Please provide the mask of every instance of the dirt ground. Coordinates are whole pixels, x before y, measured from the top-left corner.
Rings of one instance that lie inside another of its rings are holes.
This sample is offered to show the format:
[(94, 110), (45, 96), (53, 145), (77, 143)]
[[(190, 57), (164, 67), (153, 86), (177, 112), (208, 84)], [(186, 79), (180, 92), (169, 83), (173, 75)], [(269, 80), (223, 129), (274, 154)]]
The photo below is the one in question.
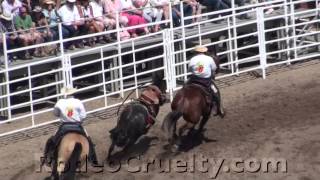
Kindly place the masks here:
[[(160, 128), (163, 118), (169, 110), (169, 103), (163, 106), (158, 117), (158, 121), (148, 134), (137, 143), (130, 151), (130, 157), (142, 154), (141, 159), (145, 159), (153, 157), (165, 159), (174, 159), (187, 160), (192, 155), (198, 156), (202, 154), (215, 159), (224, 158), (224, 165), (227, 165), (235, 158), (240, 158), (244, 159), (255, 158), (259, 160), (265, 158), (282, 158), (286, 160), (287, 166), (287, 172), (271, 172), (265, 173), (261, 171), (252, 173), (246, 171), (238, 173), (232, 170), (227, 172), (224, 166), (215, 178), (226, 180), (236, 179), (245, 180), (251, 179), (268, 180), (318, 180), (320, 173), (320, 73), (320, 62), (316, 60), (272, 70), (268, 74), (267, 79), (255, 78), (249, 75), (242, 75), (236, 78), (219, 82), (224, 100), (224, 105), (228, 113), (224, 120), (214, 116), (208, 122), (204, 136), (209, 139), (208, 143), (197, 138), (187, 138), (194, 145), (188, 151), (177, 154), (170, 153), (163, 147), (166, 143), (164, 136)], [(46, 140), (54, 130), (54, 126), (46, 133), (38, 137), (26, 138), (21, 141), (17, 141), (0, 146), (0, 180), (31, 180), (42, 179), (50, 174), (46, 172), (37, 172), (39, 160), (36, 156), (41, 154)], [(95, 173), (90, 167), (87, 173), (80, 174), (77, 179), (91, 179), (96, 180), (100, 179), (113, 180), (159, 180), (166, 179), (189, 180), (200, 180), (209, 179), (209, 174), (198, 171), (180, 173), (172, 171), (163, 173), (159, 172), (159, 168), (150, 164), (150, 172), (128, 173), (128, 166), (124, 164), (119, 172), (110, 173), (110, 166), (106, 165), (101, 173)], [(102, 162), (105, 158), (107, 149), (110, 144), (108, 131), (114, 126), (115, 118), (103, 120), (97, 118), (85, 127), (95, 142), (99, 160)], [(134, 159), (135, 166), (140, 167), (142, 161)]]

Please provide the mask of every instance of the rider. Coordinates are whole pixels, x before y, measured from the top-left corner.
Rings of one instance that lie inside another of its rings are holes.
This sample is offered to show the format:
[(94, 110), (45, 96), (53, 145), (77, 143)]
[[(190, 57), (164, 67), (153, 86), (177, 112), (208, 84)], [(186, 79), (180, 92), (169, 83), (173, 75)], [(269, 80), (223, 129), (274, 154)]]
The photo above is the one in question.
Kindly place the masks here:
[(215, 84), (212, 80), (215, 78), (215, 74), (218, 68), (216, 63), (212, 57), (208, 55), (206, 55), (207, 50), (208, 51), (207, 47), (202, 46), (198, 45), (199, 46), (196, 46), (194, 50), (196, 53), (196, 55), (190, 59), (189, 67), (188, 71), (192, 73), (189, 78), (188, 83), (194, 83), (199, 84), (207, 88), (209, 92), (213, 95), (213, 101), (217, 102), (218, 115), (223, 118), (225, 114), (221, 101), (220, 93), (217, 86)]
[(62, 123), (59, 128), (55, 135), (50, 137), (47, 142), (44, 153), (44, 163), (45, 161), (48, 165), (54, 157), (55, 150), (62, 137), (68, 132), (72, 132), (73, 131), (81, 134), (87, 137), (89, 144), (89, 154), (88, 160), (94, 165), (98, 164), (96, 155), (93, 143), (85, 130), (82, 126), (82, 122), (86, 117), (86, 111), (83, 104), (80, 100), (73, 97), (72, 95), (76, 92), (76, 88), (67, 87), (61, 88), (61, 93), (64, 94), (64, 99), (60, 99), (56, 104), (54, 108), (54, 115), (58, 117)]

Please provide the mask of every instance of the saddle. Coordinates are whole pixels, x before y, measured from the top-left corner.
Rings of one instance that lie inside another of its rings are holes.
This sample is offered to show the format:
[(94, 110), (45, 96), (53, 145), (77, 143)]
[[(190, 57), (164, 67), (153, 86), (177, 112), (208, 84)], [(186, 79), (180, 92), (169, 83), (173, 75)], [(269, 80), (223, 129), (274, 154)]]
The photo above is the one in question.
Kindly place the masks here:
[(60, 142), (64, 136), (65, 135), (68, 133), (76, 133), (84, 136), (87, 137), (86, 133), (84, 129), (81, 124), (73, 123), (63, 123), (59, 129), (59, 132), (57, 132), (56, 142), (55, 147), (59, 146)]
[(185, 85), (186, 86), (195, 86), (199, 88), (202, 92), (201, 94), (203, 95), (205, 99), (208, 106), (212, 107), (213, 101), (212, 102), (213, 97), (212, 90), (207, 87), (206, 87), (200, 83), (194, 82), (192, 82)]
[(143, 106), (144, 107), (145, 107), (148, 113), (148, 115), (145, 120), (146, 124), (147, 124), (147, 128), (151, 127), (155, 122), (156, 120), (156, 114), (151, 106), (153, 105), (149, 104), (149, 102), (146, 102), (144, 99), (140, 98), (136, 100), (138, 101), (137, 102)]

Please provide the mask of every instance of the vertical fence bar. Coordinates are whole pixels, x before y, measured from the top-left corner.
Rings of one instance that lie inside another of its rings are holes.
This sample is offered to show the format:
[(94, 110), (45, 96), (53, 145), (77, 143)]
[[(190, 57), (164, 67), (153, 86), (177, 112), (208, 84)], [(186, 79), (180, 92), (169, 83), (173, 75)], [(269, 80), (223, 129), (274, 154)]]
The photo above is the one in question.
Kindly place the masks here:
[(170, 23), (170, 31), (168, 31), (169, 37), (169, 48), (170, 60), (169, 66), (171, 73), (171, 82), (170, 87), (172, 91), (176, 86), (176, 81), (175, 77), (176, 73), (175, 66), (175, 57), (174, 36), (173, 20), (172, 17), (172, 3), (170, 0), (169, 5)]
[(7, 110), (8, 114), (8, 119), (11, 119), (12, 117), (11, 107), (10, 92), (10, 86), (9, 69), (8, 58), (7, 49), (7, 45), (6, 34), (4, 33), (2, 33), (3, 43), (4, 60), (5, 68), (5, 74), (6, 88), (7, 102), (8, 112)]
[(239, 75), (238, 71), (239, 72), (238, 62), (238, 58), (237, 41), (237, 32), (236, 21), (236, 17), (235, 4), (234, 0), (232, 0), (231, 9), (232, 7), (232, 21), (233, 29), (232, 27), (233, 31), (233, 46), (235, 62), (236, 73), (237, 77)]
[[(228, 39), (229, 39), (227, 43), (226, 42), (227, 48), (227, 50), (231, 50), (233, 49), (232, 46), (232, 38), (231, 27), (230, 18), (227, 18), (228, 32)], [(228, 55), (228, 62), (232, 63), (229, 66), (229, 70), (230, 68), (231, 66), (231, 73), (234, 74), (234, 70), (233, 57), (234, 59), (233, 54), (233, 52), (229, 52)]]
[(291, 18), (292, 32), (293, 43), (294, 51), (294, 59), (298, 58), (297, 57), (297, 44), (296, 31), (296, 27), (297, 29), (295, 22), (295, 13), (294, 13), (295, 11), (294, 4), (292, 0), (290, 0), (290, 10), (291, 14), (290, 18), (291, 16), (290, 20)]
[[(33, 103), (32, 87), (32, 79), (30, 78), (28, 78), (28, 82), (30, 91), (29, 90), (30, 105), (31, 114), (32, 126), (35, 126), (34, 114)], [(32, 67), (28, 66), (28, 77), (32, 76), (31, 75), (31, 68)]]
[(185, 74), (184, 77), (184, 81), (188, 80), (187, 79), (187, 71), (186, 58), (187, 60), (186, 53), (186, 43), (185, 36), (186, 38), (185, 27), (185, 21), (184, 12), (183, 1), (180, 1), (180, 7), (181, 19), (182, 35), (183, 39), (182, 37), (182, 41), (183, 57), (183, 74)]
[[(290, 40), (289, 29), (289, 22), (288, 17), (289, 19), (288, 9), (288, 5), (287, 0), (285, 0), (284, 13), (285, 11), (284, 15), (285, 19), (285, 25), (286, 29), (285, 27), (286, 44), (286, 48), (289, 49), (290, 47), (290, 43), (289, 38)], [(286, 59), (287, 57), (287, 65), (288, 65), (292, 64), (290, 63), (291, 59), (290, 50), (285, 51), (287, 52)]]
[[(64, 54), (64, 42), (62, 30), (62, 23), (59, 23), (58, 26), (59, 37), (59, 41), (61, 57), (62, 73), (62, 77), (64, 81), (63, 82), (63, 86), (67, 87), (67, 73), (66, 58)], [(56, 90), (57, 94), (58, 94), (59, 91), (60, 93), (60, 88), (62, 88), (58, 86)], [(60, 78), (60, 76), (57, 76), (57, 78)]]
[(256, 10), (257, 22), (261, 22), (259, 23), (257, 23), (258, 37), (259, 46), (260, 62), (260, 66), (262, 71), (262, 75), (263, 79), (266, 79), (266, 71), (267, 61), (266, 52), (265, 35), (264, 17), (264, 15), (263, 8), (259, 7)]
[(121, 46), (120, 29), (120, 18), (119, 16), (120, 14), (117, 10), (116, 15), (116, 21), (117, 37), (117, 42), (119, 43), (117, 43), (119, 59), (118, 60), (119, 71), (120, 77), (119, 75), (120, 85), (120, 95), (123, 99), (124, 95), (123, 88), (124, 90), (123, 81), (122, 64), (122, 50)]
[(59, 23), (58, 26), (59, 39), (60, 49), (61, 57), (65, 56), (64, 55), (64, 45), (63, 41), (64, 39), (63, 38), (62, 23)]
[(136, 56), (134, 44), (134, 43), (133, 39), (131, 42), (133, 55), (133, 59), (134, 71), (134, 83), (136, 90), (136, 96), (138, 99), (139, 94), (138, 87), (137, 75), (136, 68)]
[[(315, 6), (317, 11), (316, 12), (316, 16), (317, 18), (315, 19), (320, 19), (320, 1), (318, 0), (315, 1), (316, 5)], [(320, 24), (318, 21), (316, 24), (316, 31), (318, 31), (319, 33), (320, 29)], [(320, 41), (320, 34), (316, 34), (315, 37), (316, 35), (316, 39), (314, 40), (319, 41)], [(320, 45), (318, 45), (317, 48), (318, 51), (320, 51)]]
[(109, 106), (108, 105), (107, 97), (106, 92), (107, 91), (106, 86), (105, 71), (104, 57), (103, 52), (103, 48), (100, 48), (101, 65), (102, 66), (101, 71), (102, 69), (102, 79), (103, 91), (104, 99), (105, 107)]
[(163, 57), (164, 71), (166, 83), (167, 90), (166, 88), (166, 90), (169, 94), (170, 92), (170, 74), (168, 66), (168, 60), (171, 58), (167, 56), (169, 55), (168, 52), (168, 43), (169, 39), (167, 38), (168, 34), (168, 29), (164, 29), (162, 32), (163, 44)]

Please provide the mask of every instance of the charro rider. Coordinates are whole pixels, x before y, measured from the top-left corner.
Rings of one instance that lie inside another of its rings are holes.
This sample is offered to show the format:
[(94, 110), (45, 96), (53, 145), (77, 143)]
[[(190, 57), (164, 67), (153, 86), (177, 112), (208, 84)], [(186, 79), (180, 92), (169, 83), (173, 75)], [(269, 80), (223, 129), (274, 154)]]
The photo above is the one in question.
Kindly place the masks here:
[(213, 99), (217, 104), (217, 114), (221, 117), (223, 118), (225, 114), (221, 101), (220, 93), (219, 92), (218, 88), (212, 80), (214, 80), (216, 72), (218, 68), (218, 66), (212, 57), (206, 54), (208, 50), (207, 47), (202, 46), (198, 45), (199, 46), (196, 46), (194, 50), (197, 54), (193, 57), (192, 57), (189, 63), (189, 68), (188, 70), (193, 74), (191, 74), (187, 83), (190, 83), (199, 84), (205, 87), (212, 95)]
[(73, 97), (73, 95), (77, 89), (69, 87), (65, 87), (61, 89), (61, 93), (64, 94), (64, 99), (60, 99), (56, 104), (54, 108), (54, 115), (58, 117), (62, 123), (59, 128), (55, 135), (50, 137), (47, 142), (45, 147), (44, 156), (44, 162), (49, 165), (52, 159), (54, 159), (56, 147), (57, 147), (61, 139), (66, 133), (71, 132), (76, 132), (81, 134), (87, 137), (89, 144), (89, 154), (88, 160), (94, 165), (98, 164), (96, 155), (93, 143), (85, 130), (82, 125), (83, 120), (86, 118), (86, 111), (83, 104), (80, 100)]

